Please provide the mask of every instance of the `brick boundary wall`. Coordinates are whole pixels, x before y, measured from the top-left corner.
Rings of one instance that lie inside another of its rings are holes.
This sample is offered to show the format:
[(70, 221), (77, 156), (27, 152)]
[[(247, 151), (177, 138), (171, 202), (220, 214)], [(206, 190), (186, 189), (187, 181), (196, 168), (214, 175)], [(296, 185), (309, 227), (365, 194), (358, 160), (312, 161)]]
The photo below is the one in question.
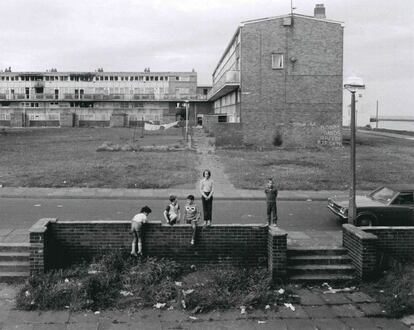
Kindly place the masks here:
[[(266, 266), (268, 258), (268, 225), (254, 224), (249, 225), (237, 224), (215, 225), (205, 228), (198, 226), (195, 246), (190, 245), (192, 229), (190, 225), (176, 225), (172, 227), (156, 222), (146, 223), (144, 228), (143, 251), (145, 255), (160, 258), (164, 257), (173, 259), (181, 263), (201, 265), (208, 264), (220, 264), (251, 267)], [(130, 221), (59, 221), (55, 219), (40, 219), (30, 230), (30, 269), (32, 274), (55, 268), (61, 268), (77, 262), (90, 260), (102, 253), (111, 250), (120, 250), (129, 252), (131, 248), (132, 236), (130, 232)], [(280, 250), (284, 245), (279, 243), (277, 235), (274, 243)], [(274, 268), (280, 270), (275, 264), (280, 255), (276, 254), (273, 262)]]
[(401, 259), (414, 257), (414, 227), (407, 227), (404, 226), (400, 227), (363, 227), (363, 230), (368, 233), (373, 234), (378, 237), (377, 244), (377, 254), (378, 260), (382, 263), (378, 266), (386, 266), (388, 261), (389, 257)]
[(271, 275), (272, 280), (283, 279), (287, 276), (287, 233), (279, 228), (269, 227), (268, 234), (268, 268)]
[(356, 227), (349, 224), (343, 224), (343, 245), (347, 250), (349, 255), (356, 270), (356, 276), (360, 279), (364, 280), (373, 277), (377, 268), (377, 244), (378, 238), (373, 234), (365, 232), (361, 227)]
[(243, 144), (243, 140), (242, 123), (229, 123), (225, 122), (223, 123), (210, 123), (210, 131), (215, 138), (215, 146), (239, 146)]

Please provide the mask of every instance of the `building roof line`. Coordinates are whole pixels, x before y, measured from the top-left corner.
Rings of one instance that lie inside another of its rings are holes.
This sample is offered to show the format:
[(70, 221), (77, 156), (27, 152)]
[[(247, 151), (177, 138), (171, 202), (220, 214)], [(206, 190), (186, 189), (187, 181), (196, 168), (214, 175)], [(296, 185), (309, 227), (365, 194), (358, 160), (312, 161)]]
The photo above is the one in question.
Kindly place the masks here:
[[(228, 51), (231, 46), (241, 27), (245, 25), (264, 21), (284, 18), (292, 16), (292, 14), (285, 14), (283, 15), (282, 15), (270, 17), (258, 19), (243, 21), (239, 24), (236, 30), (225, 49), (216, 66), (213, 72), (212, 77), (215, 74), (218, 68)], [(293, 16), (297, 17), (314, 20), (337, 24), (342, 24), (340, 25), (344, 26), (344, 22), (340, 21), (332, 20), (324, 18), (317, 18), (313, 16), (298, 14), (294, 13)]]
[[(340, 21), (323, 18), (314, 17), (314, 16), (299, 14), (295, 13), (294, 12), (293, 17), (297, 17), (314, 20), (319, 21), (323, 21), (325, 22), (339, 24), (344, 25), (344, 22)], [(269, 17), (245, 21), (241, 22), (241, 25), (250, 24), (264, 21), (277, 19), (290, 17), (293, 15), (289, 14), (284, 14), (286, 15), (282, 15)]]

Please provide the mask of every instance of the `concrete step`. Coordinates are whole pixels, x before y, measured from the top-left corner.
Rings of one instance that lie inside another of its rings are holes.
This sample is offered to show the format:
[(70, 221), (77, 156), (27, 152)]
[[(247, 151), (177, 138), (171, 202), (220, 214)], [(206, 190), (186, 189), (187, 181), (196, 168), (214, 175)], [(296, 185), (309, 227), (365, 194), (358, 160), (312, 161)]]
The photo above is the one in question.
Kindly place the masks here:
[(22, 282), (26, 280), (29, 276), (29, 271), (23, 271), (21, 272), (1, 272), (0, 275), (0, 283), (11, 283)]
[(0, 252), (8, 252), (12, 251), (17, 252), (25, 252), (29, 251), (30, 245), (30, 243), (0, 243)]
[(317, 246), (319, 247), (288, 247), (287, 250), (288, 257), (292, 256), (305, 255), (346, 255), (348, 251), (344, 248), (340, 247), (321, 247)]
[(295, 275), (303, 274), (320, 275), (349, 275), (353, 274), (355, 270), (352, 265), (298, 265), (296, 266), (288, 266), (287, 268), (288, 274)]
[(30, 266), (29, 261), (0, 261), (0, 277), (3, 273), (14, 272), (29, 272), (30, 268)]
[(320, 275), (320, 274), (314, 275), (316, 274), (302, 274), (298, 275), (293, 275), (289, 277), (289, 282), (294, 283), (321, 283), (326, 282), (330, 283), (347, 282), (352, 282), (355, 280), (354, 276), (350, 275), (327, 274)]
[(29, 262), (30, 258), (30, 253), (28, 252), (21, 252), (7, 251), (5, 252), (0, 252), (0, 261), (25, 261)]
[(314, 264), (324, 265), (345, 264), (350, 264), (351, 260), (347, 255), (294, 255), (288, 257), (288, 265), (303, 265), (303, 264), (307, 265)]

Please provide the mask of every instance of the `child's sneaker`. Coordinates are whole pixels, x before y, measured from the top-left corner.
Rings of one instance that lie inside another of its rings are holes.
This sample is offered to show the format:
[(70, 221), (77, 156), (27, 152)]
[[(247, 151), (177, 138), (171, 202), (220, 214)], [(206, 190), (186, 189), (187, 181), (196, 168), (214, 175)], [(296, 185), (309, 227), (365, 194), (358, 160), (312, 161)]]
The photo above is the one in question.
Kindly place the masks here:
[(134, 252), (133, 254), (131, 251), (130, 255), (134, 257), (138, 257), (138, 254)]

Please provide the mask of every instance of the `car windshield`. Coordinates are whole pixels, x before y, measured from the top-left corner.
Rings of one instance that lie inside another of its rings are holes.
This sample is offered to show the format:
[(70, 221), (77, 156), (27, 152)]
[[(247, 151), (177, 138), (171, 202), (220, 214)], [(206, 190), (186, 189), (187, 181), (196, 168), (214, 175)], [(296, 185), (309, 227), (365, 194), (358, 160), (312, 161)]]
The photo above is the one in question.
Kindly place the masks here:
[(389, 203), (395, 195), (396, 193), (395, 191), (389, 188), (385, 187), (382, 188), (370, 194), (370, 197), (374, 200), (379, 201), (385, 203)]

